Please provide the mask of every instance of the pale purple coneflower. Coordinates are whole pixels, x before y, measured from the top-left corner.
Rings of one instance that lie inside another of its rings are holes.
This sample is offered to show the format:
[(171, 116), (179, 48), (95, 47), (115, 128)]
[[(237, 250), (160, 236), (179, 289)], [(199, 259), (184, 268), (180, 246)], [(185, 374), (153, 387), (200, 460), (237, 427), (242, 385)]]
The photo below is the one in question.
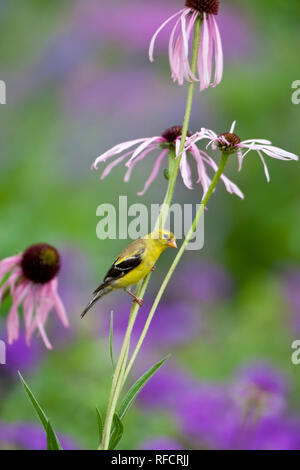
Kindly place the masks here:
[[(175, 19), (175, 25), (172, 30), (169, 42), (169, 60), (173, 81), (181, 85), (185, 82), (183, 80), (200, 82), (200, 90), (202, 91), (210, 86), (214, 87), (218, 85), (221, 81), (223, 73), (223, 54), (221, 38), (215, 17), (218, 13), (219, 7), (219, 0), (186, 0), (185, 4), (185, 8), (168, 18), (158, 29), (153, 36), (150, 43), (149, 54), (150, 61), (153, 62), (154, 45), (157, 37), (161, 30), (171, 21)], [(195, 76), (191, 69), (189, 58), (190, 54), (190, 44), (196, 20), (200, 16), (202, 19), (202, 25), (197, 64), (197, 73)]]
[(12, 305), (8, 314), (7, 323), (8, 343), (11, 344), (19, 338), (19, 314), (18, 310), (19, 306), (23, 305), (23, 313), (27, 344), (29, 345), (34, 332), (38, 330), (47, 348), (52, 350), (52, 346), (46, 334), (45, 327), (50, 311), (54, 308), (63, 324), (66, 328), (69, 324), (63, 304), (57, 291), (57, 275), (60, 268), (60, 256), (56, 249), (48, 244), (41, 243), (33, 245), (28, 248), (21, 254), (9, 257), (0, 262), (0, 280), (9, 273), (9, 276), (0, 288), (0, 303), (8, 290), (12, 298)]
[(291, 160), (298, 161), (298, 156), (294, 154), (277, 147), (273, 146), (269, 140), (261, 139), (251, 139), (242, 141), (234, 132), (236, 123), (236, 121), (234, 121), (229, 132), (227, 132), (217, 135), (214, 131), (204, 128), (203, 128), (192, 136), (190, 138), (186, 145), (186, 149), (190, 145), (202, 140), (208, 140), (207, 148), (211, 145), (214, 150), (218, 148), (221, 151), (228, 154), (232, 154), (236, 153), (239, 161), (239, 171), (241, 170), (244, 157), (251, 151), (256, 151), (262, 161), (266, 177), (268, 182), (270, 181), (269, 171), (266, 163), (263, 154), (275, 159), (287, 161)]
[[(96, 159), (92, 166), (92, 169), (98, 169), (98, 164), (104, 162), (108, 159), (120, 154), (120, 156), (107, 165), (100, 177), (102, 181), (111, 171), (114, 167), (126, 159), (128, 159), (125, 165), (128, 168), (125, 174), (124, 181), (128, 182), (131, 176), (132, 171), (135, 165), (146, 157), (151, 151), (160, 149), (161, 151), (155, 162), (151, 173), (144, 186), (143, 190), (136, 194), (143, 195), (157, 176), (161, 167), (163, 161), (169, 152), (172, 146), (178, 157), (182, 131), (182, 126), (173, 126), (165, 131), (161, 136), (157, 136), (133, 140), (119, 144), (110, 149)], [(200, 183), (203, 189), (203, 193), (205, 194), (211, 182), (206, 169), (205, 164), (217, 172), (217, 166), (213, 160), (203, 152), (191, 141), (181, 155), (180, 168), (180, 172), (184, 183), (187, 188), (193, 189), (192, 174), (191, 168), (188, 159), (188, 153), (192, 156), (196, 163), (198, 176), (197, 183)], [(236, 185), (223, 175), (222, 176), (223, 181), (228, 192), (237, 194), (238, 196), (243, 197), (242, 193)], [(190, 135), (189, 131), (185, 142), (189, 142)], [(138, 147), (134, 148), (138, 143)]]

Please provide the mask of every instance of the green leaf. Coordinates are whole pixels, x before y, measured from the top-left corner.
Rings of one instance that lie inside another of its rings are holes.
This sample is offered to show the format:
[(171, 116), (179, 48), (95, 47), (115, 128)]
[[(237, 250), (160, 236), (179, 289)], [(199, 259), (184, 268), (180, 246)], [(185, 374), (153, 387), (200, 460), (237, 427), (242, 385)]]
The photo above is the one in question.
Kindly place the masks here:
[(35, 398), (29, 387), (22, 376), (20, 372), (18, 372), (20, 378), (22, 382), (26, 392), (38, 415), (45, 430), (47, 433), (48, 419), (46, 415), (36, 399)]
[(113, 371), (115, 368), (114, 362), (113, 347), (113, 311), (111, 311), (110, 326), (110, 357), (111, 359)]
[(47, 446), (48, 450), (61, 450), (62, 448), (60, 443), (57, 437), (47, 416), (36, 399), (34, 395), (22, 376), (20, 372), (18, 371), (19, 376), (21, 380), (25, 390), (32, 404), (36, 411), (45, 430), (47, 434)]
[(123, 419), (131, 405), (134, 399), (147, 382), (153, 375), (171, 355), (168, 355), (145, 372), (135, 383), (130, 389), (123, 400), (120, 406), (118, 414), (116, 412), (113, 419), (113, 428), (110, 440), (109, 450), (114, 450), (122, 437), (124, 429), (123, 424), (121, 420)]
[(109, 445), (108, 449), (110, 450), (114, 450), (122, 437), (124, 431), (124, 427), (122, 422), (118, 414), (116, 413), (115, 412), (113, 419), (113, 431), (111, 436)]
[(171, 355), (168, 355), (149, 369), (135, 382), (126, 395), (123, 400), (120, 406), (118, 414), (122, 420), (123, 419), (131, 405), (134, 399), (147, 382), (152, 376), (163, 364)]
[(55, 433), (51, 424), (49, 420), (48, 419), (47, 428), (47, 450), (62, 450), (62, 448)]
[(97, 422), (98, 426), (99, 438), (100, 442), (102, 441), (103, 429), (103, 423), (101, 415), (98, 408), (96, 408)]

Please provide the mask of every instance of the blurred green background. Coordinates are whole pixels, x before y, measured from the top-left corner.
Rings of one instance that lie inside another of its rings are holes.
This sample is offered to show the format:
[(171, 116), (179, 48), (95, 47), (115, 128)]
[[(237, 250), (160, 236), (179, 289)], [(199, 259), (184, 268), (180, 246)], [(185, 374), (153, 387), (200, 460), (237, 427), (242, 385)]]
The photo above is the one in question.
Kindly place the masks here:
[[(147, 49), (151, 36), (162, 21), (182, 7), (181, 0), (151, 1), (139, 0), (82, 0), (54, 1), (27, 0), (23, 2), (0, 0), (0, 42), (1, 78), (7, 84), (7, 104), (0, 106), (1, 161), (0, 182), (0, 204), (1, 216), (0, 253), (1, 259), (21, 251), (32, 243), (45, 241), (59, 248), (64, 261), (60, 279), (60, 293), (67, 307), (71, 325), (69, 332), (63, 332), (52, 314), (47, 328), (55, 350), (45, 351), (39, 337), (35, 338), (36, 356), (27, 359), (26, 348), (15, 353), (15, 363), (0, 367), (0, 423), (38, 422), (15, 374), (18, 367), (32, 387), (58, 432), (71, 436), (78, 447), (90, 449), (97, 447), (95, 406), (105, 411), (111, 377), (106, 321), (112, 308), (118, 324), (118, 309), (126, 319), (130, 304), (125, 294), (118, 292), (98, 305), (83, 322), (79, 320), (80, 312), (116, 255), (124, 246), (124, 240), (100, 241), (96, 236), (96, 207), (105, 202), (117, 204), (120, 193), (128, 196), (130, 202), (157, 203), (162, 200), (166, 184), (162, 173), (142, 199), (135, 194), (141, 190), (153, 160), (137, 166), (129, 184), (123, 183), (124, 168), (120, 165), (103, 181), (99, 181), (100, 173), (89, 171), (95, 157), (119, 142), (160, 134), (168, 127), (182, 122), (187, 89), (171, 82), (167, 57), (167, 33), (159, 38), (155, 64), (148, 62)], [(192, 309), (201, 325), (196, 335), (183, 334), (178, 342), (158, 341), (141, 356), (136, 370), (142, 371), (165, 354), (172, 352), (171, 364), (200, 381), (229, 381), (240, 366), (258, 360), (266, 361), (285, 374), (290, 386), (288, 404), (290, 416), (299, 416), (300, 368), (291, 363), (291, 342), (300, 335), (300, 308), (297, 302), (297, 282), (290, 288), (290, 277), (300, 270), (299, 173), (297, 164), (268, 159), (271, 183), (266, 183), (261, 163), (255, 153), (250, 153), (240, 174), (234, 158), (226, 173), (245, 193), (245, 201), (229, 195), (221, 185), (210, 202), (205, 221), (205, 247), (199, 252), (187, 252), (179, 271), (190, 265), (197, 273), (197, 265), (204, 268), (194, 282), (205, 282), (205, 266), (214, 266), (230, 286), (224, 295), (219, 292), (222, 288), (212, 275), (209, 287), (214, 293), (208, 300), (191, 296), (183, 309)], [(291, 102), (292, 82), (299, 79), (299, 25), (300, 5), (297, 0), (254, 0), (247, 2), (222, 0), (218, 20), (224, 45), (225, 71), (222, 83), (217, 88), (195, 93), (190, 131), (194, 132), (204, 126), (221, 133), (228, 130), (233, 120), (237, 120), (236, 132), (242, 139), (257, 138), (269, 139), (276, 145), (296, 154), (300, 153), (299, 120), (300, 108)], [(120, 447), (124, 449), (138, 448), (147, 439), (162, 435), (185, 440), (171, 414), (160, 410), (148, 411), (138, 401), (126, 419), (125, 434)], [(167, 252), (160, 261), (147, 294), (149, 304), (175, 254)], [(172, 324), (172, 297), (185, 299), (184, 286), (178, 273), (168, 286), (165, 303)], [(189, 192), (179, 180), (174, 202), (199, 202), (200, 186)], [(2, 304), (0, 312), (2, 320), (1, 339), (5, 339), (5, 320), (10, 300)], [(184, 315), (174, 321), (186, 321)]]

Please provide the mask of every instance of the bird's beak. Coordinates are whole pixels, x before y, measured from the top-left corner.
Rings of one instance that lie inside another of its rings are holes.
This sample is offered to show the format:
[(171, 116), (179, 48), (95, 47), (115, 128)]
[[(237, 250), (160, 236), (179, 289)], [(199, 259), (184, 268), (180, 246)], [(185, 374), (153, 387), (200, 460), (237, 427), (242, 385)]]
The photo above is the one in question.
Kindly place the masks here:
[(176, 240), (174, 239), (173, 239), (169, 241), (168, 244), (170, 247), (177, 248)]

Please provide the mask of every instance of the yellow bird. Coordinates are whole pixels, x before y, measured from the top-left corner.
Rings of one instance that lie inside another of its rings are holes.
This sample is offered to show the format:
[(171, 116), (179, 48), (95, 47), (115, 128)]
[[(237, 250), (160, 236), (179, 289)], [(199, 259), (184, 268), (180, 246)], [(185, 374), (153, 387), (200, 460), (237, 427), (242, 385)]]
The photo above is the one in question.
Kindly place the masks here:
[(120, 253), (107, 273), (102, 283), (93, 293), (93, 297), (81, 315), (81, 319), (99, 299), (105, 295), (115, 290), (123, 288), (141, 307), (143, 301), (135, 296), (133, 293), (128, 290), (128, 287), (136, 284), (148, 274), (152, 270), (154, 270), (154, 266), (157, 260), (164, 250), (170, 247), (177, 248), (176, 241), (174, 234), (166, 230), (157, 230), (140, 239), (133, 242)]

